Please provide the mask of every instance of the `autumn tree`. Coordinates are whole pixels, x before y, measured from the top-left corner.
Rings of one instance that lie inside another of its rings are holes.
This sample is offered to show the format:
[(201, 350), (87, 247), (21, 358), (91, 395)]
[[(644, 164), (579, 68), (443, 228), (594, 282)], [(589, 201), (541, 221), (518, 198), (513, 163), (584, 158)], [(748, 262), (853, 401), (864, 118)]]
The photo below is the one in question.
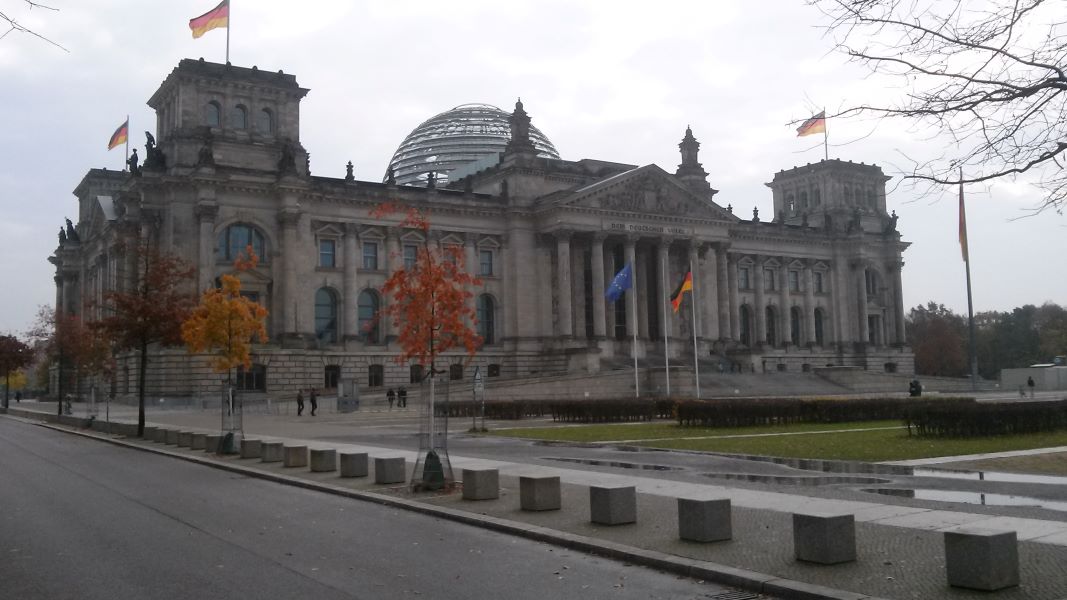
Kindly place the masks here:
[(917, 374), (948, 377), (964, 377), (968, 372), (968, 362), (966, 349), (966, 324), (964, 319), (942, 305), (931, 301), (925, 306), (919, 306), (910, 310), (906, 322), (906, 338), (915, 355), (915, 370)]
[(79, 315), (54, 310), (49, 306), (43, 306), (38, 309), (36, 321), (27, 334), (37, 347), (42, 348), (47, 363), (55, 364), (57, 372), (57, 414), (62, 414), (64, 399), (69, 392), (67, 385), (72, 383), (76, 394), (80, 386), (82, 373), (96, 374), (106, 371), (110, 362), (111, 351), (110, 342), (99, 328), (85, 323)]
[[(251, 353), (253, 341), (264, 342), (268, 340), (265, 324), (268, 311), (255, 301), (241, 295), (241, 282), (237, 275), (231, 273), (220, 276), (221, 286), (204, 292), (197, 307), (181, 326), (181, 335), (190, 353), (209, 353), (213, 355), (212, 366), (217, 373), (227, 372), (227, 401), (232, 402), (233, 387), (231, 370), (239, 366), (251, 368)], [(259, 261), (251, 246), (246, 249), (248, 259), (239, 254), (233, 266), (236, 273), (254, 269)]]
[(429, 445), (428, 454), (423, 458), (423, 478), (419, 488), (436, 489), (448, 479), (444, 472), (435, 439), (435, 376), (443, 371), (437, 371), (436, 360), (440, 354), (460, 347), (470, 356), (474, 355), (483, 341), (476, 331), (476, 312), (471, 305), (471, 287), (481, 285), (481, 281), (466, 271), (461, 249), (457, 246), (434, 247), (430, 245), (430, 221), (421, 211), (387, 202), (371, 213), (380, 219), (402, 214), (399, 226), (420, 231), (425, 241), (418, 247), (413, 267), (399, 269), (390, 274), (381, 291), (390, 298), (379, 314), (379, 318), (391, 319), (402, 351), (395, 359), (402, 364), (411, 361), (429, 368)]
[(111, 291), (104, 294), (104, 311), (107, 315), (99, 323), (100, 330), (113, 342), (116, 349), (136, 351), (138, 359), (138, 435), (142, 435), (145, 422), (145, 402), (149, 347), (154, 344), (175, 345), (181, 343), (181, 324), (193, 306), (193, 298), (186, 288), (194, 273), (193, 268), (180, 258), (160, 251), (149, 241), (144, 241), (126, 251), (136, 251), (136, 273), (128, 289)]
[(9, 406), (9, 393), (11, 386), (11, 377), (13, 373), (30, 365), (33, 359), (32, 349), (26, 343), (11, 335), (0, 335), (0, 371), (3, 375), (5, 382), (5, 388), (3, 402), (3, 407), (6, 411)]
[(1067, 174), (1062, 165), (1067, 145), (1067, 27), (1062, 0), (989, 0), (979, 3), (956, 0), (808, 0), (829, 18), (828, 33), (838, 50), (877, 73), (897, 79), (905, 91), (900, 99), (881, 104), (859, 104), (842, 111), (839, 116), (871, 115), (895, 120), (901, 119), (934, 132), (947, 134), (938, 159), (915, 160), (906, 179), (935, 186), (986, 181), (1023, 175), (1045, 191), (1038, 208), (1062, 209), (1067, 196)]

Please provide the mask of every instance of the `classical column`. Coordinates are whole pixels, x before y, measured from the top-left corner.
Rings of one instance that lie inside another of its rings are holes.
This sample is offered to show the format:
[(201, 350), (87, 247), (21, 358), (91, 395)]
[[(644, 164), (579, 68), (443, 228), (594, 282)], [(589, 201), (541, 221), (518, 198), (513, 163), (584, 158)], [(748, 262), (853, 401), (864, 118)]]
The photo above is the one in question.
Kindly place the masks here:
[(297, 301), (298, 284), (296, 275), (298, 252), (298, 242), (297, 225), (301, 216), (298, 209), (286, 208), (279, 212), (277, 217), (281, 232), (281, 244), (283, 287), (281, 317), (279, 321), (280, 327), (280, 333), (300, 333), (300, 326), (298, 316)]
[(754, 265), (755, 305), (753, 318), (755, 322), (755, 340), (753, 340), (753, 346), (766, 343), (767, 332), (765, 319), (766, 311), (764, 288), (764, 276), (763, 257), (757, 257)]
[(893, 308), (895, 343), (901, 345), (906, 344), (905, 324), (904, 303), (902, 291), (902, 272), (903, 262), (897, 262), (892, 263), (891, 275), (893, 279), (893, 294), (894, 306)]
[[(535, 311), (540, 317), (540, 326), (537, 330), (537, 335), (544, 337), (551, 337), (556, 335), (554, 324), (558, 315), (553, 310), (553, 298), (555, 285), (552, 264), (552, 255), (554, 251), (552, 247), (552, 238), (546, 234), (537, 238), (535, 257), (537, 262), (538, 274), (538, 284), (530, 292), (535, 300)], [(517, 258), (519, 262), (523, 262), (522, 258)]]
[[(627, 317), (626, 328), (627, 338), (632, 340), (637, 329), (637, 309), (636, 304), (630, 296), (635, 294), (636, 289), (631, 288), (625, 292), (623, 299), (626, 303), (626, 313)], [(627, 237), (625, 241), (625, 259), (626, 263), (631, 265), (631, 269), (636, 270), (636, 238), (632, 237)], [(632, 352), (637, 353), (636, 346)], [(635, 283), (636, 285), (636, 277), (634, 277)]]
[(650, 302), (648, 296), (648, 249), (637, 251), (635, 245), (635, 258), (637, 262), (634, 266), (634, 288), (638, 308), (637, 313), (638, 337), (643, 340), (650, 339), (649, 328), (649, 310)]
[[(393, 272), (403, 265), (403, 259), (400, 248), (399, 233), (398, 229), (394, 227), (388, 227), (386, 231), (385, 250), (384, 262), (386, 279), (391, 276)], [(391, 318), (382, 318), (379, 322), (382, 343), (388, 344), (395, 335), (394, 326)], [(385, 294), (380, 294), (380, 310), (384, 310), (389, 301)], [(429, 249), (433, 248), (431, 240), (427, 240), (426, 244)]]
[(558, 335), (565, 337), (573, 337), (572, 296), (571, 265), (571, 259), (570, 255), (572, 232), (565, 230), (555, 231), (557, 258), (556, 280), (558, 315)]
[(834, 261), (832, 268), (833, 280), (831, 294), (833, 301), (834, 341), (838, 343), (848, 343), (852, 335), (851, 324), (855, 321), (848, 316), (854, 312), (847, 301), (848, 295), (848, 267), (845, 259), (839, 258)]
[[(803, 299), (804, 309), (804, 317), (803, 321), (805, 333), (805, 342), (809, 345), (814, 345), (816, 342), (815, 329), (814, 304), (814, 283), (813, 272), (810, 263), (804, 266), (803, 275), (804, 297)], [(824, 322), (824, 329), (826, 325)]]
[[(693, 270), (692, 276), (694, 279), (694, 289), (691, 293), (693, 302), (691, 304), (691, 308), (696, 316), (695, 330), (691, 334), (698, 338), (702, 337), (702, 331), (706, 328), (704, 311), (700, 310), (702, 306), (707, 306), (706, 293), (706, 287), (699, 283), (704, 280), (703, 273), (700, 273), (700, 266), (697, 246), (695, 241), (690, 241), (688, 248), (688, 259), (689, 265), (686, 266), (686, 270)], [(690, 325), (692, 326), (694, 320), (692, 316), (690, 318)], [(702, 302), (701, 306), (698, 306), (697, 302)]]
[(218, 205), (213, 201), (208, 202), (202, 201), (195, 206), (195, 214), (198, 220), (199, 227), (197, 275), (197, 292), (203, 292), (213, 287), (216, 239), (214, 234), (215, 222), (218, 211)]
[(730, 339), (734, 341), (740, 341), (741, 337), (740, 324), (740, 300), (738, 276), (738, 258), (736, 254), (727, 254), (727, 261), (720, 261), (728, 264), (728, 283), (727, 287), (729, 292), (729, 330)]
[(353, 339), (359, 337), (358, 312), (358, 296), (359, 292), (358, 279), (358, 269), (360, 258), (358, 239), (358, 223), (346, 223), (343, 241), (343, 254), (342, 258), (344, 271), (343, 296), (341, 303), (343, 334), (345, 338)]
[(701, 307), (699, 328), (703, 337), (710, 340), (715, 340), (720, 338), (718, 292), (718, 277), (717, 258), (713, 248), (709, 245), (705, 245), (704, 261), (698, 267), (701, 283), (699, 287), (701, 294), (699, 300)]
[(781, 323), (781, 334), (780, 338), (783, 346), (787, 346), (795, 342), (792, 338), (792, 308), (790, 302), (789, 277), (789, 270), (786, 257), (782, 257), (779, 278), (779, 299), (781, 307), (779, 313), (779, 323)]
[(717, 318), (719, 326), (719, 333), (718, 338), (723, 340), (736, 339), (736, 328), (733, 324), (733, 317), (736, 313), (735, 303), (731, 298), (736, 292), (736, 279), (731, 284), (730, 277), (731, 267), (727, 252), (727, 248), (724, 244), (720, 243), (714, 246), (716, 270), (717, 306)]
[(662, 322), (660, 329), (656, 334), (657, 340), (664, 335), (675, 337), (674, 318), (666, 305), (669, 295), (673, 290), (669, 288), (670, 269), (669, 262), (670, 240), (662, 237), (656, 245), (657, 271), (659, 275), (657, 282), (658, 300), (655, 304), (655, 309), (659, 311), (659, 318)]
[(595, 233), (592, 238), (591, 248), (592, 287), (593, 327), (594, 337), (601, 338), (606, 337), (606, 301), (604, 295), (606, 289), (605, 278), (604, 243), (606, 236), (602, 233)]
[(573, 333), (576, 338), (586, 339), (587, 326), (586, 319), (585, 253), (584, 242), (576, 245), (572, 244), (571, 260), (572, 322)]
[(854, 277), (857, 295), (857, 302), (859, 333), (859, 342), (865, 344), (869, 344), (870, 333), (867, 312), (867, 300), (865, 270), (865, 265), (860, 262), (856, 262), (853, 267), (855, 272)]
[[(476, 248), (476, 239), (477, 235), (472, 233), (467, 233), (464, 240), (465, 264), (464, 270), (471, 275), (477, 276), (481, 276)], [(471, 284), (465, 285), (465, 291), (471, 295), (467, 302), (467, 308), (476, 312), (478, 291)], [(468, 318), (464, 321), (469, 325), (471, 324), (470, 319)], [(483, 284), (482, 290), (486, 289)]]

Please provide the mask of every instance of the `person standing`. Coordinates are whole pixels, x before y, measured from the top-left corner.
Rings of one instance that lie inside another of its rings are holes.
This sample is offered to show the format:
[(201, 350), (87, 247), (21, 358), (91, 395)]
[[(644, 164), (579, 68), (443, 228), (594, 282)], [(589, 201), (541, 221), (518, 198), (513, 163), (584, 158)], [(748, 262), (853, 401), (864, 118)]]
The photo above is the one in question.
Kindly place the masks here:
[(407, 404), (407, 392), (405, 386), (400, 386), (398, 393), (398, 407), (406, 408)]
[(390, 411), (392, 410), (395, 398), (395, 393), (393, 389), (389, 388), (386, 395), (388, 406)]
[(317, 404), (317, 393), (315, 388), (311, 388), (310, 394), (311, 416), (316, 416)]
[(296, 398), (297, 406), (297, 415), (301, 416), (304, 409), (304, 398), (302, 392), (302, 390), (298, 390)]
[(1029, 389), (1030, 398), (1033, 399), (1035, 394), (1035, 383), (1032, 377), (1033, 376), (1029, 376), (1027, 381), (1027, 385)]

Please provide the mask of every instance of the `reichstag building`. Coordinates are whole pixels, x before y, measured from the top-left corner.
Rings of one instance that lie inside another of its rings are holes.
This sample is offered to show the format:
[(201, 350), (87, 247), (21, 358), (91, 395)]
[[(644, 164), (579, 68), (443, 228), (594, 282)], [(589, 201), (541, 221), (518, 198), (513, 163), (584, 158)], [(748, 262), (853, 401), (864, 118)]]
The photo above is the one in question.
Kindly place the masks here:
[[(251, 244), (262, 259), (256, 270), (240, 273), (245, 292), (268, 308), (270, 342), (256, 347), (253, 367), (239, 375), (240, 387), (283, 396), (308, 387), (331, 388), (342, 378), (356, 379), (362, 387), (408, 385), (422, 367), (397, 363), (394, 325), (373, 318), (388, 300), (379, 290), (391, 271), (413, 260), (418, 245), (458, 246), (483, 285), (472, 291), (484, 345), (472, 361), (459, 353), (442, 357), (452, 379), (468, 379), (476, 366), (492, 377), (516, 378), (631, 368), (635, 354), (642, 368), (661, 368), (667, 351), (673, 364), (693, 366), (694, 335), (702, 372), (802, 372), (829, 365), (912, 373), (914, 357), (905, 343), (901, 275), (903, 243), (886, 205), (885, 176), (879, 167), (833, 159), (774, 173), (769, 184), (774, 214), (741, 211), (709, 184), (693, 131), (679, 127), (680, 164), (671, 172), (655, 164), (633, 165), (598, 159), (567, 160), (532, 122), (520, 101), (510, 113), (485, 104), (462, 105), (426, 120), (401, 142), (382, 181), (357, 181), (349, 164), (345, 178), (311, 175), (309, 152), (300, 142), (300, 102), (307, 92), (292, 74), (183, 59), (148, 100), (158, 120), (142, 166), (126, 171), (91, 169), (77, 186), (78, 223), (64, 233), (51, 261), (56, 266), (57, 306), (90, 319), (98, 317), (105, 292), (134, 285), (134, 261), (121, 242), (140, 236), (187, 260), (196, 270), (195, 286), (202, 292), (232, 268), (236, 253)], [(154, 348), (149, 388), (162, 395), (215, 394), (223, 377), (212, 372), (205, 357), (189, 356), (183, 348)], [(387, 200), (429, 211), (434, 225), (429, 237), (369, 213)], [(634, 285), (618, 302), (608, 303), (603, 292), (626, 263), (634, 265)], [(667, 300), (692, 264), (694, 291), (675, 314)], [(118, 395), (136, 392), (137, 362), (119, 361)]]

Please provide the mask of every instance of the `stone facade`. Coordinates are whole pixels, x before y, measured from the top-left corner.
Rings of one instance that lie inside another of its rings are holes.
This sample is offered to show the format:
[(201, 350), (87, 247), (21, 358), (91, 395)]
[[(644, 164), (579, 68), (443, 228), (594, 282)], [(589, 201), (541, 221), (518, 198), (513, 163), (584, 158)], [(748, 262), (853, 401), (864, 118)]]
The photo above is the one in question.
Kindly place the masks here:
[[(270, 393), (289, 394), (301, 387), (323, 387), (336, 377), (357, 379), (363, 386), (394, 386), (411, 382), (412, 367), (396, 363), (395, 331), (389, 322), (368, 330), (367, 319), (388, 300), (377, 291), (414, 245), (456, 246), (485, 285), (474, 293), (486, 345), (454, 375), (469, 378), (475, 364), (494, 376), (517, 377), (569, 372), (596, 372), (637, 359), (650, 366), (661, 365), (665, 351), (680, 364), (692, 364), (693, 339), (706, 370), (798, 371), (832, 364), (911, 373), (914, 360), (904, 341), (901, 253), (907, 246), (896, 231), (896, 218), (886, 214), (885, 177), (878, 167), (831, 159), (777, 173), (771, 182), (775, 215), (741, 219), (719, 204), (698, 159), (699, 144), (688, 129), (680, 145), (682, 163), (673, 175), (654, 164), (641, 166), (587, 159), (572, 161), (538, 157), (528, 137), (531, 121), (520, 103), (511, 117), (512, 138), (497, 164), (436, 189), (357, 180), (314, 176), (299, 134), (299, 104), (307, 91), (290, 75), (184, 59), (148, 101), (157, 113), (157, 143), (137, 173), (91, 169), (74, 192), (80, 204), (76, 236), (65, 235), (51, 260), (56, 267), (57, 307), (97, 317), (105, 291), (131, 285), (132, 258), (121, 251), (122, 241), (141, 237), (185, 258), (196, 267), (196, 289), (205, 290), (232, 267), (233, 253), (251, 243), (263, 259), (255, 270), (241, 274), (244, 288), (268, 309), (270, 342), (256, 349), (257, 373), (246, 384)], [(155, 394), (197, 394), (221, 381), (202, 359), (177, 350), (158, 350), (151, 374)], [(393, 220), (371, 217), (371, 211), (388, 200), (429, 211), (433, 225), (429, 240)], [(634, 265), (634, 288), (615, 304), (604, 300), (604, 291), (626, 262)], [(675, 315), (667, 298), (690, 268), (695, 288)], [(119, 394), (135, 387), (135, 362), (120, 367)], [(465, 360), (458, 353), (443, 360), (457, 365)]]

